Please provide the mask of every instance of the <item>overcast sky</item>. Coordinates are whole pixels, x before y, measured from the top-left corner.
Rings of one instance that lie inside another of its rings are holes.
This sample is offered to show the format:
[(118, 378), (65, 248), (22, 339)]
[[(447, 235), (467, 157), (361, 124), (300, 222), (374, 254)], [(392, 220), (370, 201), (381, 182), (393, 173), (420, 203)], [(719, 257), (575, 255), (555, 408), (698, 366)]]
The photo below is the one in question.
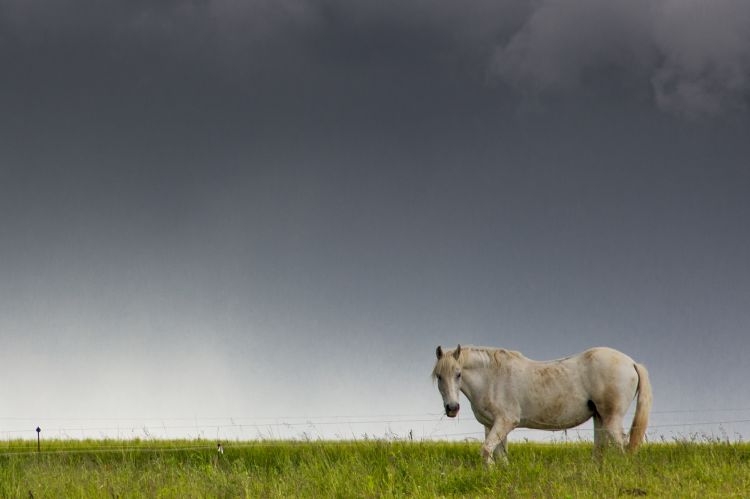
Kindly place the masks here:
[[(750, 4), (745, 0), (692, 0), (386, 1), (204, 0), (200, 1), (0, 0), (0, 418), (0, 436), (48, 418), (82, 418), (80, 426), (95, 427), (94, 418), (194, 418), (292, 417), (418, 415), (393, 429), (421, 434), (471, 432), (480, 428), (466, 412), (461, 423), (438, 423), (442, 402), (429, 377), (436, 345), (481, 344), (515, 349), (535, 359), (558, 358), (599, 344), (619, 348), (650, 368), (655, 395), (653, 424), (750, 419), (747, 353), (750, 349)], [(320, 435), (385, 432), (386, 423), (317, 426)], [(666, 428), (668, 432), (720, 431), (717, 425)], [(750, 438), (750, 424), (730, 423), (723, 428)], [(49, 419), (46, 427), (72, 424)]]

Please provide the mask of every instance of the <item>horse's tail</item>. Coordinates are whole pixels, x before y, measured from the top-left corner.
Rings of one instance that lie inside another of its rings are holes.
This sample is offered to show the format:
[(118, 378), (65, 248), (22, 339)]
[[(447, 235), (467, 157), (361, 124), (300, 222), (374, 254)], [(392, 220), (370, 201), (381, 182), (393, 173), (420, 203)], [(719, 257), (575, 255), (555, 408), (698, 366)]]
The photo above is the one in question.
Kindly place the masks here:
[(635, 452), (637, 448), (643, 441), (646, 431), (648, 423), (650, 410), (652, 405), (652, 392), (648, 372), (644, 366), (636, 363), (634, 366), (639, 378), (637, 390), (637, 404), (629, 436), (627, 448), (628, 452)]

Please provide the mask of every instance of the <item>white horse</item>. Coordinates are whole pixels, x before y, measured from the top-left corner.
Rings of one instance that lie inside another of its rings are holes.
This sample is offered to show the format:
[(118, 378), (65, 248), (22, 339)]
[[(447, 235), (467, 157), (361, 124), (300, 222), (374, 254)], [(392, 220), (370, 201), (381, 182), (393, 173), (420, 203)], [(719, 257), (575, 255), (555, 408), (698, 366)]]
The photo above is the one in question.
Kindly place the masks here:
[(482, 347), (459, 347), (445, 351), (438, 345), (436, 352), (437, 358), (432, 377), (437, 380), (447, 417), (455, 417), (459, 411), (459, 390), (467, 397), (477, 420), (485, 426), (485, 440), (481, 451), (486, 464), (494, 463), (493, 455), (507, 462), (507, 434), (518, 427), (551, 430), (569, 429), (594, 417), (594, 451), (597, 456), (608, 442), (623, 450), (623, 418), (632, 400), (637, 394), (637, 403), (627, 446), (628, 451), (635, 451), (644, 438), (652, 401), (651, 386), (646, 368), (621, 352), (605, 347), (593, 348), (573, 356), (551, 361), (534, 361), (517, 352), (503, 349)]

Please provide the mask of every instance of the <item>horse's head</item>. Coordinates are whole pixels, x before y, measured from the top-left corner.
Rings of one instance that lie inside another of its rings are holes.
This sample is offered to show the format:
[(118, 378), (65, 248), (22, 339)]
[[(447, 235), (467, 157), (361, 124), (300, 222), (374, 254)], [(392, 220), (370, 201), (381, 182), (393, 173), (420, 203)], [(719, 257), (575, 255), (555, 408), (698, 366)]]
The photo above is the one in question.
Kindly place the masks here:
[(442, 347), (438, 346), (436, 350), (437, 361), (432, 373), (433, 379), (437, 380), (439, 390), (442, 397), (446, 415), (451, 418), (457, 415), (460, 407), (459, 402), (459, 396), (461, 385), (461, 371), (462, 367), (459, 361), (462, 346), (458, 345), (456, 349), (452, 351), (443, 352)]

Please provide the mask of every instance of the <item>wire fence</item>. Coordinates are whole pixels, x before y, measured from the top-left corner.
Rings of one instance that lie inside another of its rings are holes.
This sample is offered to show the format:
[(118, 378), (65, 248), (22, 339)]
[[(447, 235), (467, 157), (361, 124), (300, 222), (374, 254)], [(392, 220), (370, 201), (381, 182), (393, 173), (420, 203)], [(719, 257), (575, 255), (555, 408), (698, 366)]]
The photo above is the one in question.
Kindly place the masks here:
[[(202, 439), (239, 443), (245, 441), (257, 442), (285, 440), (294, 441), (324, 440), (353, 441), (368, 439), (399, 440), (435, 440), (480, 439), (484, 438), (484, 429), (471, 415), (458, 419), (447, 419), (443, 414), (426, 412), (405, 414), (292, 416), (235, 416), (127, 417), (54, 417), (38, 418), (11, 416), (0, 416), (0, 440), (35, 440), (39, 435), (36, 428), (40, 426), (42, 438), (64, 440), (136, 440)], [(652, 410), (652, 424), (648, 426), (647, 438), (655, 440), (684, 435), (684, 431), (693, 432), (697, 429), (708, 438), (719, 436), (728, 440), (728, 430), (750, 430), (750, 408), (683, 409)], [(512, 432), (511, 437), (527, 440), (553, 441), (574, 435), (581, 440), (590, 440), (593, 436), (593, 426), (589, 423), (569, 430), (542, 430), (519, 428)], [(706, 414), (736, 414), (743, 417), (705, 418)], [(733, 431), (734, 441), (741, 441), (742, 437), (739, 431)], [(626, 417), (626, 427), (632, 414), (632, 410)]]
[[(287, 428), (302, 427), (313, 427), (331, 425), (391, 424), (400, 423), (437, 423), (434, 419), (396, 419), (392, 420), (353, 420), (331, 421), (301, 422), (288, 422), (253, 424), (227, 423), (198, 425), (155, 425), (121, 426), (106, 426), (102, 427), (96, 426), (63, 426), (44, 429), (46, 433), (72, 432), (108, 432), (117, 431), (122, 432), (147, 430), (152, 429), (156, 432), (160, 430), (192, 430), (199, 429), (203, 430), (226, 429), (263, 429), (277, 427)], [(705, 426), (744, 423), (750, 423), (750, 419), (736, 419), (732, 420), (685, 422), (666, 424), (649, 424), (649, 429), (695, 426)], [(0, 434), (36, 434), (35, 429), (0, 430)], [(532, 431), (564, 431), (566, 430), (548, 429), (541, 430), (529, 428), (516, 428), (515, 432)], [(577, 427), (576, 431), (593, 431), (593, 428)], [(468, 419), (461, 422), (470, 422)]]

